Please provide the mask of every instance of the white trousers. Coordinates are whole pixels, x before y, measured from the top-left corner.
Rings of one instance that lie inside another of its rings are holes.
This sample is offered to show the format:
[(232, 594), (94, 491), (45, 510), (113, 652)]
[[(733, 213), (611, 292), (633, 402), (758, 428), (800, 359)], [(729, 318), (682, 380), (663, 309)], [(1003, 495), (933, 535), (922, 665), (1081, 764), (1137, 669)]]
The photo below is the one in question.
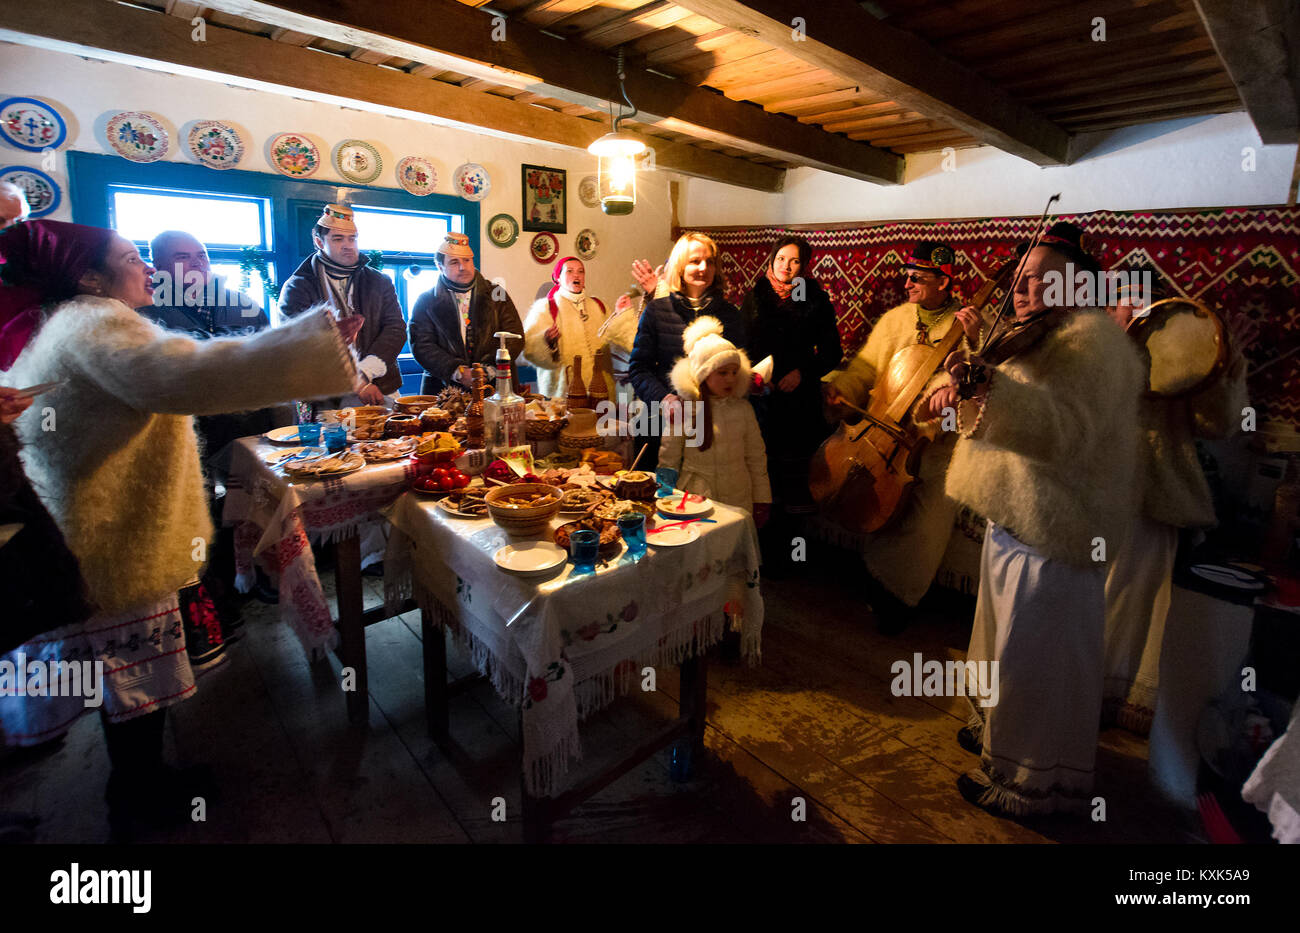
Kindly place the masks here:
[(979, 662), (997, 661), (998, 703), (987, 709), (973, 705), (972, 725), (982, 731), (982, 768), (992, 783), (990, 801), (1011, 814), (1022, 815), (1085, 809), (1091, 794), (1101, 702), (1104, 616), (1104, 576), (1101, 568), (1082, 568), (1049, 559), (990, 521), (982, 548), (980, 581), (968, 660)]
[(1111, 562), (1105, 586), (1106, 614), (1104, 699), (1130, 703), (1152, 713), (1156, 707), (1160, 657), (1172, 595), (1172, 574), (1178, 543), (1177, 529), (1139, 515), (1132, 524), (1127, 541)]

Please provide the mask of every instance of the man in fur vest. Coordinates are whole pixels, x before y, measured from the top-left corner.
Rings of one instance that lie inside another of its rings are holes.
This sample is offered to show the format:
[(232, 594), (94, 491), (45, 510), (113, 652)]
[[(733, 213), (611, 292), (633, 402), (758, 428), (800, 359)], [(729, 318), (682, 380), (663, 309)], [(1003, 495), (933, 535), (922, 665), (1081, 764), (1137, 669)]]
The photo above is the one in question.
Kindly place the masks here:
[(939, 420), (948, 408), (955, 410), (958, 439), (947, 476), (948, 495), (988, 518), (973, 629), (967, 655), (967, 696), (971, 698), (972, 722), (958, 733), (959, 744), (981, 757), (981, 767), (958, 777), (958, 790), (968, 801), (1000, 816), (1021, 816), (1086, 810), (1091, 798), (1102, 693), (1105, 563), (1122, 547), (1135, 507), (1138, 398), (1146, 379), (1134, 343), (1099, 310), (1047, 305), (1048, 296), (1074, 293), (1060, 285), (1080, 271), (1096, 276), (1100, 268), (1083, 247), (1081, 230), (1072, 224), (1058, 222), (1022, 257), (1013, 288), (1015, 320), (1031, 328), (1015, 353), (994, 367), (974, 357), (959, 390), (960, 365), (952, 366), (953, 381), (928, 397), (929, 414)]
[(403, 382), (397, 358), (406, 342), (406, 326), (393, 284), (385, 275), (368, 267), (368, 259), (361, 256), (357, 241), (357, 230), (351, 208), (341, 204), (328, 204), (313, 231), (314, 254), (306, 259), (284, 284), (279, 303), (281, 314), (291, 318), (323, 302), (330, 305), (339, 319), (361, 314), (364, 322), (354, 344), (360, 362), (359, 367), (368, 382), (358, 393), (362, 404), (384, 405), (384, 397), (399, 391)]
[[(868, 598), (882, 633), (897, 634), (905, 628), (937, 572), (953, 528), (957, 506), (944, 493), (944, 479), (956, 441), (951, 433), (942, 433), (925, 450), (912, 496), (887, 527), (861, 541), (862, 555), (868, 571)], [(895, 352), (917, 343), (938, 344), (952, 327), (962, 326), (957, 313), (961, 305), (953, 296), (954, 252), (942, 242), (918, 242), (903, 267), (908, 301), (886, 312), (876, 323), (863, 347), (845, 369), (836, 370), (824, 378), (828, 414), (833, 421), (855, 417), (843, 403), (847, 401), (860, 408), (868, 408), (871, 389), (886, 370)], [(935, 388), (948, 381), (942, 369), (932, 382)]]
[[(425, 369), (421, 393), (432, 394), (449, 385), (471, 386), (472, 364), (477, 363), (484, 365), (490, 384), (495, 378), (495, 354), (499, 344), (494, 335), (498, 330), (522, 335), (522, 326), (517, 309), (505, 289), (490, 282), (476, 270), (474, 254), (465, 233), (448, 233), (439, 247), (435, 258), (440, 274), (437, 284), (417, 300), (410, 321), (410, 343), (415, 360)], [(506, 339), (512, 361), (517, 359), (523, 347), (522, 339)]]

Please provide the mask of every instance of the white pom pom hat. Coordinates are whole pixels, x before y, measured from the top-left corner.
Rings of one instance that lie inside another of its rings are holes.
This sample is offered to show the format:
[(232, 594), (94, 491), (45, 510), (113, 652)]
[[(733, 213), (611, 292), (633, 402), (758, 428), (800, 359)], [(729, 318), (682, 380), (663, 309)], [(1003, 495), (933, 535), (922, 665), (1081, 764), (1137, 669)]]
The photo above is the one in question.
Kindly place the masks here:
[(706, 315), (698, 318), (685, 328), (682, 344), (687, 355), (677, 361), (671, 372), (670, 380), (677, 394), (683, 398), (696, 399), (701, 397), (701, 386), (713, 372), (725, 365), (734, 364), (738, 366), (737, 379), (732, 393), (733, 397), (743, 398), (749, 390), (751, 367), (746, 353), (723, 337), (723, 324), (715, 317)]

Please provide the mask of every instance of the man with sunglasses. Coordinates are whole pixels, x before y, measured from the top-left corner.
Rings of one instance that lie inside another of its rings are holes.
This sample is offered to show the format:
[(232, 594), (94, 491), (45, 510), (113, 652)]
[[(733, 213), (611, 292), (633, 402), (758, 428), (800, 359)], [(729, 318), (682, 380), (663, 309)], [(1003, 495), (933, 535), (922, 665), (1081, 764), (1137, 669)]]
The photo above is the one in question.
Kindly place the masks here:
[[(944, 479), (955, 442), (954, 432), (942, 432), (923, 454), (913, 495), (887, 527), (866, 537), (861, 552), (869, 574), (867, 596), (881, 633), (898, 634), (907, 626), (936, 574), (952, 530), (957, 506), (944, 494)], [(962, 326), (956, 315), (962, 304), (953, 295), (955, 256), (949, 245), (931, 241), (918, 242), (902, 267), (908, 301), (886, 312), (873, 327), (866, 343), (845, 369), (832, 372), (824, 379), (828, 416), (834, 420), (857, 417), (845, 403), (867, 409), (871, 390), (897, 351), (918, 343), (938, 344), (951, 327)], [(932, 380), (936, 385), (948, 382), (942, 367)]]

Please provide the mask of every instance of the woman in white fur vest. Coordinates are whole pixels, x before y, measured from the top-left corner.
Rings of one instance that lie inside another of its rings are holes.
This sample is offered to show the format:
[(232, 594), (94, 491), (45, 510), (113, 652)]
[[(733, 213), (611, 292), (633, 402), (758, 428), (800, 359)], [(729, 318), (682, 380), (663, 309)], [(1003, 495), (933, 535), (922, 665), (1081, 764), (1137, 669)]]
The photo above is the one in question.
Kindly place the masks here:
[[(113, 770), (109, 782), (110, 821), (119, 832), (138, 818), (150, 822), (174, 819), (188, 806), (194, 783), (163, 765), (161, 753), (165, 709), (193, 695), (196, 679), (187, 656), (184, 622), (206, 614), (198, 584), (212, 532), (193, 417), (253, 409), (292, 399), (338, 395), (358, 387), (357, 369), (348, 344), (358, 328), (321, 310), (255, 336), (201, 341), (163, 330), (133, 310), (152, 303), (152, 270), (129, 241), (109, 230), (41, 220), (1, 233), (0, 368), (12, 368), (6, 381), (17, 386), (56, 382), (16, 423), (25, 470), (80, 563), (96, 613), (87, 621), (45, 633), (15, 650), (30, 659), (103, 662), (101, 710)], [(85, 708), (84, 697), (0, 697), (0, 733), (7, 744), (32, 744), (66, 729)]]
[(678, 470), (676, 487), (752, 513), (759, 528), (767, 521), (771, 500), (765, 446), (753, 409), (746, 398), (751, 380), (751, 365), (745, 353), (722, 336), (723, 326), (718, 319), (707, 315), (696, 319), (683, 331), (683, 346), (687, 354), (676, 362), (671, 372), (671, 385), (684, 403), (698, 403), (692, 438), (687, 438), (680, 423), (661, 438), (658, 467)]
[(595, 374), (594, 365), (597, 351), (606, 345), (624, 354), (630, 353), (639, 317), (628, 307), (621, 307), (611, 316), (603, 302), (586, 292), (586, 267), (577, 257), (562, 257), (553, 268), (552, 277), (554, 284), (545, 298), (538, 299), (531, 307), (524, 321), (524, 358), (536, 367), (538, 374), (537, 392), (551, 398), (563, 398), (567, 393), (569, 380), (565, 368), (572, 365), (575, 356), (582, 356), (582, 377), (584, 384), (590, 387), (595, 377), (605, 381), (606, 395), (615, 400), (615, 388), (609, 373)]
[(1134, 476), (1137, 445), (1137, 400), (1145, 378), (1133, 343), (1099, 310), (1047, 306), (1045, 294), (1054, 277), (1099, 269), (1081, 246), (1082, 230), (1059, 222), (1023, 257), (1013, 293), (1017, 321), (1044, 318), (1042, 340), (995, 368), (970, 399), (959, 400), (955, 382), (931, 395), (930, 412), (936, 419), (954, 407), (959, 438), (947, 474), (946, 493), (989, 519), (981, 559), (981, 576), (967, 662), (997, 689), (977, 699), (971, 667), (967, 671), (973, 716), (957, 737), (962, 746), (981, 755), (981, 768), (958, 777), (958, 789), (967, 800), (996, 814), (1017, 816), (1086, 809), (1091, 798), (1102, 692), (1105, 562), (1121, 547), (1135, 507)]

